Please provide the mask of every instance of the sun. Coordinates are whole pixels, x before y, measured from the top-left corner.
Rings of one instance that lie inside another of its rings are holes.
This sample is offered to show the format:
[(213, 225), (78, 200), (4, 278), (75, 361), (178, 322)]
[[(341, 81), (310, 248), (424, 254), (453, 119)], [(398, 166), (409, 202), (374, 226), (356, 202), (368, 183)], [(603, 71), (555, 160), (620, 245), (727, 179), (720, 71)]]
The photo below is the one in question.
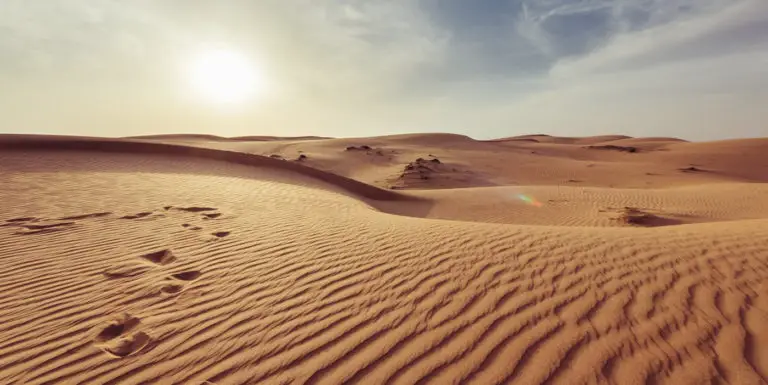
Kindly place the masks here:
[(189, 70), (189, 79), (194, 90), (206, 101), (219, 104), (230, 104), (241, 103), (263, 95), (266, 86), (263, 74), (257, 66), (245, 56), (235, 51), (218, 49), (201, 52), (195, 57)]

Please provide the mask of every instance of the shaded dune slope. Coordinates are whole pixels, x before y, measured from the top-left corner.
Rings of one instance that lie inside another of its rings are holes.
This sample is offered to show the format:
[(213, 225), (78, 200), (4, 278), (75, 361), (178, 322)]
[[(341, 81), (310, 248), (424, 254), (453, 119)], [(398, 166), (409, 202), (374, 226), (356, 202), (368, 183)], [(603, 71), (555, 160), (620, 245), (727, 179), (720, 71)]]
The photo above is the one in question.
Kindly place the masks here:
[(384, 190), (338, 175), (322, 171), (299, 164), (281, 161), (261, 156), (237, 152), (173, 144), (80, 137), (47, 137), (4, 135), (0, 137), (0, 149), (7, 150), (84, 151), (94, 151), (114, 153), (150, 154), (173, 155), (223, 161), (230, 163), (261, 167), (268, 167), (288, 171), (313, 178), (317, 180), (334, 186), (364, 198), (376, 200), (404, 200), (415, 199), (405, 195), (390, 191)]

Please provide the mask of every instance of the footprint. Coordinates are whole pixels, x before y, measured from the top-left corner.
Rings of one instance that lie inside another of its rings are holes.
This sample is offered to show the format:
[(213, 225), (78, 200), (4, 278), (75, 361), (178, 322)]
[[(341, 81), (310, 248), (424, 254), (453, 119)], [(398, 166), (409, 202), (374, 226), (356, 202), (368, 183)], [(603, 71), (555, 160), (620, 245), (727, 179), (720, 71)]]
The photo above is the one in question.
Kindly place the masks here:
[(140, 331), (135, 333), (118, 339), (102, 346), (102, 349), (106, 352), (120, 358), (128, 356), (139, 352), (148, 345), (151, 339), (150, 335)]
[(155, 264), (160, 265), (166, 265), (176, 261), (176, 256), (168, 249), (164, 249), (166, 250), (162, 250), (146, 254), (141, 256), (141, 258), (145, 259)]
[(75, 225), (75, 222), (64, 222), (60, 223), (57, 223), (45, 225), (19, 225), (19, 227), (22, 227), (26, 230), (19, 231), (13, 234), (18, 235), (29, 235), (49, 233), (61, 231), (70, 226)]
[(19, 231), (14, 233), (14, 235), (19, 235), (24, 236), (31, 235), (44, 234), (58, 232), (62, 231), (64, 229), (55, 228), (53, 229), (46, 229), (30, 231)]
[(220, 232), (216, 232), (211, 234), (216, 237), (221, 238), (225, 237), (231, 234), (231, 232), (229, 231), (222, 231)]
[(12, 223), (24, 222), (31, 221), (35, 221), (39, 220), (38, 218), (34, 217), (21, 217), (19, 218), (15, 218), (6, 220), (5, 222)]
[(103, 342), (112, 340), (131, 331), (133, 329), (140, 324), (140, 319), (129, 314), (125, 313), (121, 317), (120, 319), (113, 320), (105, 327), (101, 331), (96, 338), (96, 342)]
[(174, 283), (170, 284), (168, 284), (161, 287), (160, 291), (165, 294), (176, 294), (182, 291), (185, 285)]
[(103, 351), (115, 357), (125, 357), (138, 352), (145, 348), (151, 340), (151, 337), (146, 333), (142, 331), (131, 332), (140, 325), (140, 319), (124, 313), (120, 319), (111, 321), (95, 338), (95, 345)]
[(177, 210), (189, 212), (196, 212), (213, 211), (217, 210), (216, 208), (204, 207), (171, 207)]
[(174, 274), (173, 273), (170, 277), (176, 280), (175, 282), (168, 283), (162, 286), (160, 289), (161, 294), (173, 295), (182, 292), (186, 285), (186, 283), (178, 282), (179, 281), (184, 281), (189, 282), (195, 280), (201, 276), (201, 272), (193, 270), (187, 271)]
[(132, 215), (127, 215), (120, 218), (121, 219), (137, 219), (146, 217), (152, 214), (152, 212), (143, 212)]
[(70, 226), (76, 224), (75, 222), (60, 222), (62, 223), (57, 223), (45, 225), (23, 225), (23, 227), (29, 230), (39, 230), (48, 229), (66, 226)]
[(192, 270), (191, 271), (187, 271), (174, 274), (171, 275), (173, 278), (184, 281), (192, 281), (198, 279), (201, 275), (202, 273), (200, 271)]
[(86, 214), (80, 215), (70, 216), (66, 217), (58, 218), (58, 220), (78, 220), (85, 219), (102, 217), (107, 216), (112, 214), (112, 212), (99, 212), (97, 213)]

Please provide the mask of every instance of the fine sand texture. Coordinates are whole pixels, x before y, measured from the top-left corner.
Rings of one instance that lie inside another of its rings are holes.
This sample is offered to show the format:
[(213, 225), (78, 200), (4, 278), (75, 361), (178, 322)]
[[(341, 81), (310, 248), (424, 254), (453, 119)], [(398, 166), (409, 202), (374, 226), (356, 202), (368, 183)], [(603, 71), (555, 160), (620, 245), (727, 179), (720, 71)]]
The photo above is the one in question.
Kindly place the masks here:
[(242, 137), (175, 135), (119, 139), (0, 135), (0, 384), (423, 384), (768, 384), (768, 138), (697, 143), (671, 138), (632, 138), (616, 135), (582, 138), (531, 135), (484, 141), (448, 134), (418, 134), (354, 139)]

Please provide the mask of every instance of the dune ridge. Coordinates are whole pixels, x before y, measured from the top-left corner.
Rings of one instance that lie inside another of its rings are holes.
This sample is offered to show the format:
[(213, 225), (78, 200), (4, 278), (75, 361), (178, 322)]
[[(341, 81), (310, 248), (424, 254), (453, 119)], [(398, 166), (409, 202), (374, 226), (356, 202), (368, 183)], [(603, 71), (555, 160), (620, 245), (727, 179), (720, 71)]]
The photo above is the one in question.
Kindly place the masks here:
[(36, 150), (59, 151), (67, 150), (72, 151), (99, 151), (115, 153), (158, 154), (192, 157), (224, 161), (232, 163), (281, 169), (302, 174), (332, 184), (348, 191), (366, 198), (378, 200), (401, 200), (414, 199), (407, 196), (378, 188), (338, 175), (321, 171), (310, 167), (305, 167), (300, 164), (281, 161), (256, 155), (237, 152), (171, 144), (94, 138), (50, 137), (41, 138), (32, 136), (0, 136), (0, 149), (11, 150)]
[[(373, 384), (456, 383), (489, 384), (764, 384), (768, 378), (768, 195), (765, 183), (711, 181), (642, 189), (583, 186), (519, 185), (403, 191), (389, 191), (313, 168), (321, 161), (363, 169), (378, 169), (376, 147), (394, 147), (405, 160), (426, 151), (450, 166), (457, 161), (448, 150), (436, 155), (425, 134), (416, 144), (379, 138), (322, 141), (302, 150), (310, 156), (302, 163), (215, 148), (92, 138), (4, 137), (0, 140), (0, 199), (4, 204), (0, 227), (0, 384)], [(674, 215), (678, 222), (661, 226), (618, 222), (621, 216), (647, 213), (660, 217)], [(459, 150), (466, 167), (484, 162), (490, 156), (472, 148)], [(345, 152), (339, 144), (372, 142), (372, 152)], [(540, 171), (512, 165), (502, 173), (527, 172), (533, 181)], [(553, 154), (545, 164), (555, 168), (566, 161)], [(438, 139), (448, 145), (467, 140), (447, 135)], [(743, 165), (731, 156), (721, 172)], [(598, 151), (601, 158), (635, 156)], [(761, 149), (761, 142), (746, 141), (745, 148)], [(684, 149), (669, 154), (687, 161)], [(627, 172), (614, 178), (632, 178), (635, 174)], [(732, 152), (742, 145), (729, 142)]]
[(303, 141), (308, 140), (316, 140), (331, 139), (330, 137), (308, 136), (283, 137), (277, 136), (247, 136), (225, 137), (207, 134), (157, 134), (155, 135), (144, 135), (123, 137), (123, 139), (140, 140), (170, 140), (193, 141), (219, 141), (226, 142), (230, 141), (234, 142), (241, 141), (266, 141), (289, 140)]

